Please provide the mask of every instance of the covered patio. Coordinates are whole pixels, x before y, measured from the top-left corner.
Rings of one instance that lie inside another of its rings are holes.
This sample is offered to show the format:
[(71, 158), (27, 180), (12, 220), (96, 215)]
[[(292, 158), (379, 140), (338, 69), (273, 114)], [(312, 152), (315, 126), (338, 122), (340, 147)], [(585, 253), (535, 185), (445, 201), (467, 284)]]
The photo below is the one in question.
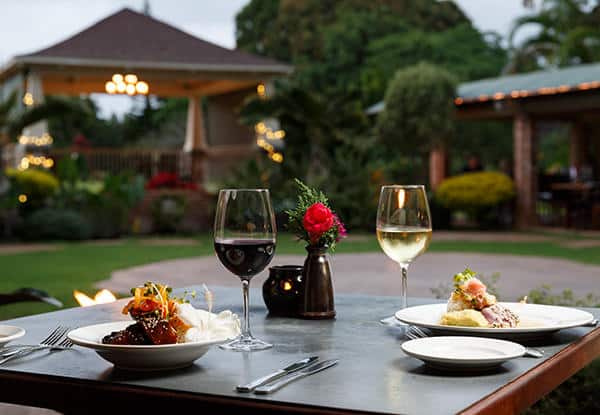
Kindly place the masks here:
[[(516, 201), (515, 224), (521, 228), (534, 226), (544, 219), (540, 202), (545, 202), (563, 211), (563, 218), (557, 224), (567, 226), (600, 227), (600, 200), (599, 196), (600, 166), (600, 131), (596, 125), (600, 112), (600, 64), (588, 64), (568, 68), (533, 72), (520, 75), (512, 75), (461, 84), (455, 101), (457, 118), (461, 120), (504, 120), (513, 122), (513, 173), (517, 194)], [(569, 173), (564, 177), (543, 177), (537, 166), (538, 157), (537, 143), (546, 123), (566, 123), (569, 127)]]
[[(184, 147), (178, 160), (192, 161), (188, 169), (194, 182), (202, 184), (212, 175), (217, 175), (258, 151), (253, 130), (238, 123), (236, 111), (245, 97), (252, 93), (267, 94), (272, 79), (289, 73), (292, 67), (273, 60), (218, 46), (195, 37), (161, 21), (129, 9), (123, 9), (65, 40), (46, 48), (29, 54), (16, 56), (0, 72), (0, 99), (16, 90), (23, 99), (23, 105), (35, 105), (43, 100), (45, 94), (78, 95), (96, 93), (154, 95), (162, 97), (186, 97), (189, 101)], [(48, 133), (46, 123), (40, 122), (23, 132), (25, 137), (43, 137)]]

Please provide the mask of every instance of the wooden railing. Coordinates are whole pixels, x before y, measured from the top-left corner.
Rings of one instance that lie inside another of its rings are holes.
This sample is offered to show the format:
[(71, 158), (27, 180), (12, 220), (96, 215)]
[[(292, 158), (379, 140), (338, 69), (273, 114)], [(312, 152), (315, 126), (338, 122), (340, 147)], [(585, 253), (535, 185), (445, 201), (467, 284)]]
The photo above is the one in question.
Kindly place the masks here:
[[(107, 172), (116, 173), (129, 172), (142, 175), (146, 178), (150, 178), (160, 172), (168, 172), (175, 173), (180, 177), (186, 179), (193, 179), (197, 182), (203, 182), (217, 180), (227, 176), (246, 160), (256, 155), (258, 148), (252, 145), (222, 145), (208, 147), (207, 149), (191, 153), (180, 150), (158, 149), (137, 149), (93, 148), (86, 149), (60, 148), (53, 148), (45, 155), (54, 159), (55, 163), (66, 157), (71, 157), (75, 154), (85, 159), (86, 166), (90, 172)], [(1, 167), (16, 167), (24, 153), (24, 149), (18, 149), (19, 145), (9, 144), (2, 148)]]
[(99, 171), (115, 173), (128, 172), (139, 174), (149, 178), (160, 172), (166, 172), (177, 173), (179, 177), (188, 178), (191, 176), (191, 159), (190, 154), (179, 150), (169, 150), (123, 149), (92, 148), (92, 149), (75, 150), (71, 149), (52, 149), (49, 155), (57, 161), (64, 157), (70, 157), (75, 153), (84, 158), (87, 166), (90, 172), (95, 172)]

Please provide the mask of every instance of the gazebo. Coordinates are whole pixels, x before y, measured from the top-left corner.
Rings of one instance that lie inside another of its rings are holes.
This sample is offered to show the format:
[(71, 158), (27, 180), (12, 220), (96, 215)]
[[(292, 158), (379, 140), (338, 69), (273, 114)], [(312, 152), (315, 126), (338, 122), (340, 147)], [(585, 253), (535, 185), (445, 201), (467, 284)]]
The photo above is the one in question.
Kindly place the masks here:
[(546, 121), (570, 123), (570, 152), (569, 163), (576, 171), (580, 171), (584, 163), (592, 163), (597, 175), (600, 170), (600, 131), (596, 125), (600, 112), (600, 64), (587, 64), (560, 69), (548, 70), (481, 80), (460, 85), (455, 101), (457, 118), (463, 120), (505, 119), (513, 122), (513, 171), (517, 194), (516, 203), (516, 224), (519, 228), (537, 225), (536, 205), (538, 193), (538, 178), (536, 166), (536, 124)]
[[(460, 120), (505, 120), (513, 123), (513, 172), (517, 195), (516, 200), (515, 222), (518, 227), (531, 227), (537, 225), (536, 205), (538, 193), (538, 178), (536, 166), (537, 157), (536, 146), (537, 124), (547, 121), (570, 123), (570, 165), (579, 172), (584, 163), (592, 163), (597, 176), (600, 171), (600, 130), (596, 125), (600, 112), (600, 64), (587, 64), (560, 69), (546, 70), (463, 83), (458, 88), (455, 100), (456, 118)], [(444, 150), (434, 150), (430, 155), (430, 184), (434, 189), (447, 175), (447, 156)], [(384, 103), (380, 102), (366, 110), (368, 114), (375, 114), (384, 110)]]
[[(147, 15), (128, 9), (123, 9), (63, 41), (33, 53), (14, 57), (0, 72), (0, 98), (17, 89), (26, 104), (32, 105), (43, 100), (44, 94), (67, 94), (74, 95), (94, 93), (147, 93), (163, 97), (187, 97), (189, 101), (184, 151), (191, 155), (193, 177), (197, 182), (203, 179), (203, 159), (212, 154), (231, 154), (235, 160), (254, 154), (257, 148), (252, 130), (238, 123), (235, 110), (248, 94), (257, 90), (261, 93), (269, 92), (269, 80), (289, 73), (292, 68), (275, 60), (221, 47), (202, 40)], [(41, 136), (47, 132), (45, 122), (30, 127), (26, 134)], [(202, 104), (204, 97), (211, 97), (207, 104)], [(132, 86), (125, 85), (125, 79), (131, 80)]]

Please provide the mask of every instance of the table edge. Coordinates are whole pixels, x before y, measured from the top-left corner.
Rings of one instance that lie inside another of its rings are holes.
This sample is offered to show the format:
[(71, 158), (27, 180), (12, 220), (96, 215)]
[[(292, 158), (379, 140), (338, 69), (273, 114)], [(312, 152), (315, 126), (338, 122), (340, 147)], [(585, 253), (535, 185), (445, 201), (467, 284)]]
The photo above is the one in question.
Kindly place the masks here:
[(510, 382), (461, 411), (460, 415), (490, 415), (519, 413), (532, 405), (577, 372), (589, 364), (600, 355), (600, 327), (592, 330), (537, 366), (526, 372)]

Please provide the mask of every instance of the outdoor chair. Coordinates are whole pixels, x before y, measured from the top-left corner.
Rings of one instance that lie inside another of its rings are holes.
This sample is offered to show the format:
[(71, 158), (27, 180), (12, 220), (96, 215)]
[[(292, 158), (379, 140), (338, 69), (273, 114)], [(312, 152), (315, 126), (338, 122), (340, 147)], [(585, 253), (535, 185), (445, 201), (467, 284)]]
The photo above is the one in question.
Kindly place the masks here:
[(51, 296), (44, 291), (38, 289), (32, 288), (22, 288), (10, 293), (6, 294), (4, 293), (0, 293), (0, 305), (4, 305), (13, 303), (24, 302), (43, 302), (54, 306), (59, 308), (63, 306), (63, 303), (57, 299)]

